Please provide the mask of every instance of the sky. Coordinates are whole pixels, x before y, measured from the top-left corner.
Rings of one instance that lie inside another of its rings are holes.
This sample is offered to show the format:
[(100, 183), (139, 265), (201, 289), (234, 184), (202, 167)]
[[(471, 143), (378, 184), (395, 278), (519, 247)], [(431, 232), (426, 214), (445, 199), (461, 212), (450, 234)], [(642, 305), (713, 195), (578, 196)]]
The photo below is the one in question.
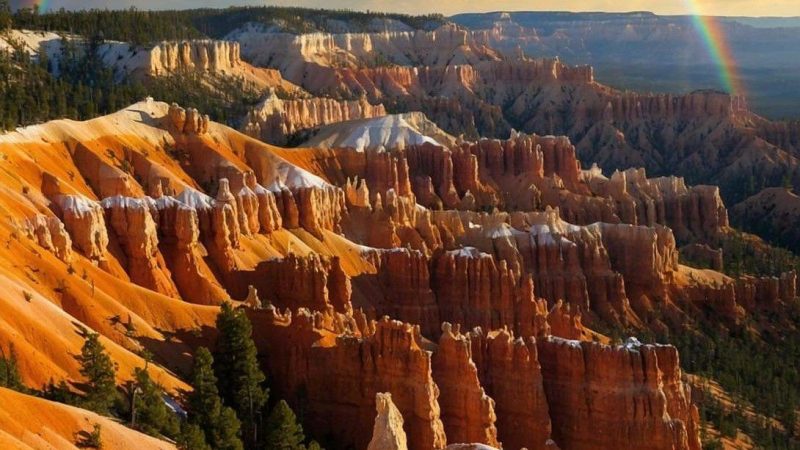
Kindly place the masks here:
[(556, 10), (581, 11), (610, 11), (614, 12), (637, 11), (650, 11), (660, 14), (683, 14), (696, 10), (708, 15), (743, 16), (800, 16), (800, 0), (440, 0), (436, 1), (424, 0), (11, 0), (12, 7), (27, 6), (35, 2), (48, 5), (49, 9), (124, 8), (135, 6), (140, 9), (181, 9), (203, 7), (224, 7), (234, 5), (260, 5), (301, 6), (319, 8), (341, 8), (417, 14), (428, 13), (440, 13), (448, 15), (464, 12)]

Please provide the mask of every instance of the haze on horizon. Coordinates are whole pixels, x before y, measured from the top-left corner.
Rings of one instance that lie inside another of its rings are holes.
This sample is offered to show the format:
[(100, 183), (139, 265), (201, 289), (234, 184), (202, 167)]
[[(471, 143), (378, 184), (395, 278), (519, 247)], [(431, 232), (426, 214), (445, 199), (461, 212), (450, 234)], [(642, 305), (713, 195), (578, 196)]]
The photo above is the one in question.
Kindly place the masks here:
[(51, 10), (62, 8), (73, 9), (105, 8), (116, 9), (134, 6), (140, 9), (184, 9), (206, 7), (219, 7), (255, 5), (299, 6), (316, 8), (366, 10), (414, 14), (437, 13), (448, 15), (469, 12), (509, 11), (604, 11), (613, 12), (646, 11), (667, 15), (693, 13), (693, 9), (705, 15), (728, 16), (800, 16), (800, 2), (796, 0), (607, 0), (540, 0), (533, 2), (529, 0), (449, 0), (445, 2), (431, 2), (424, 0), (257, 0), (38, 0), (11, 0), (12, 7), (28, 6), (34, 3), (44, 4)]

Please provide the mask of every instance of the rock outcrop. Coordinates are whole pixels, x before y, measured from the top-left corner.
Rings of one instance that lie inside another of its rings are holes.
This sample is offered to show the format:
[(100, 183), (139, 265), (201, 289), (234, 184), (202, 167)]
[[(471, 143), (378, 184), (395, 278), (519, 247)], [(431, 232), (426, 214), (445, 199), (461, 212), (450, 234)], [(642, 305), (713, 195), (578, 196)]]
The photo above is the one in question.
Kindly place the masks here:
[[(700, 241), (728, 232), (725, 210), (714, 188), (689, 188), (678, 178), (646, 179), (644, 172), (623, 171), (606, 180), (596, 169), (582, 170), (568, 138), (517, 134), (506, 140), (457, 141), (392, 149), (279, 149), (217, 124), (201, 125), (200, 114), (148, 100), (111, 116), (86, 123), (55, 122), (0, 136), (0, 151), (16, 169), (0, 173), (0, 204), (11, 218), (3, 225), (7, 238), (0, 254), (11, 295), (1, 296), (0, 336), (19, 349), (21, 371), (38, 386), (50, 379), (80, 379), (74, 358), (83, 342), (73, 327), (96, 330), (120, 367), (120, 383), (140, 360), (130, 349), (152, 348), (157, 355), (151, 369), (173, 393), (187, 388), (175, 375), (190, 361), (182, 356), (212, 337), (218, 303), (229, 300), (247, 313), (272, 394), (302, 413), (304, 430), (338, 448), (402, 447), (401, 429), (411, 450), (445, 449), (448, 442), (490, 447), (541, 449), (627, 448), (699, 450), (699, 422), (673, 346), (606, 345), (610, 339), (590, 329), (601, 322), (643, 331), (670, 331), (688, 317), (699, 322), (710, 316), (718, 326), (740, 325), (749, 312), (776, 312), (796, 296), (796, 275), (736, 278), (679, 264), (675, 235), (668, 226), (686, 229), (685, 238)], [(510, 66), (496, 76), (513, 81), (523, 66)], [(541, 77), (587, 77), (557, 71)], [(448, 76), (471, 77), (468, 69)], [(527, 68), (534, 72), (558, 65)]]
[(176, 42), (162, 42), (154, 46), (149, 52), (149, 73), (157, 76), (180, 71), (192, 71), (222, 73), (230, 73), (242, 64), (240, 52), (240, 43), (231, 41), (196, 40)]
[(200, 114), (198, 110), (194, 108), (185, 109), (174, 103), (170, 107), (168, 116), (170, 123), (175, 131), (182, 133), (200, 135), (205, 134), (208, 130), (209, 120), (209, 116)]
[(421, 30), (378, 33), (306, 34), (302, 35), (268, 32), (264, 30), (251, 30), (247, 33), (236, 34), (235, 38), (243, 44), (243, 55), (257, 65), (272, 65), (280, 70), (290, 80), (301, 76), (307, 64), (315, 64), (321, 68), (337, 66), (346, 68), (377, 67), (391, 63), (397, 65), (421, 64), (426, 65), (445, 64), (463, 64), (486, 60), (498, 60), (499, 56), (492, 50), (473, 38), (468, 30), (448, 23), (432, 31)]
[(459, 324), (467, 328), (480, 327), (487, 329), (497, 329), (506, 326), (526, 336), (538, 335), (546, 330), (546, 311), (542, 309), (534, 294), (532, 279), (527, 276), (522, 277), (508, 266), (505, 260), (497, 260), (492, 255), (481, 252), (474, 248), (468, 247), (464, 249), (442, 253), (433, 263), (434, 273), (432, 283), (434, 287), (439, 308), (441, 320)]
[(106, 227), (103, 210), (100, 204), (82, 196), (76, 195), (62, 195), (54, 199), (65, 227), (71, 237), (73, 244), (79, 252), (91, 260), (101, 264), (107, 259), (109, 239)]
[[(606, 172), (638, 166), (658, 174), (673, 174), (686, 177), (690, 183), (716, 183), (727, 200), (741, 200), (743, 189), (752, 177), (767, 180), (767, 186), (779, 186), (785, 174), (794, 174), (800, 163), (796, 155), (798, 127), (794, 122), (771, 122), (750, 112), (744, 97), (711, 90), (702, 90), (680, 95), (640, 93), (616, 90), (596, 82), (590, 66), (570, 66), (556, 59), (532, 59), (517, 50), (499, 54), (486, 45), (490, 42), (498, 44), (497, 36), (488, 31), (470, 33), (449, 24), (437, 30), (395, 33), (293, 35), (253, 30), (235, 36), (244, 46), (246, 56), (256, 64), (278, 69), (290, 80), (317, 96), (335, 95), (345, 99), (366, 96), (368, 101), (398, 112), (421, 111), (450, 134), (477, 138), (481, 136), (506, 138), (514, 127), (528, 133), (569, 136), (583, 159), (597, 162)], [(502, 44), (518, 41), (520, 36), (505, 39)], [(800, 180), (794, 175), (792, 182), (797, 187)], [(535, 43), (542, 44), (537, 33)]]
[(495, 425), (494, 401), (486, 395), (478, 378), (478, 372), (471, 358), (472, 351), (469, 338), (461, 334), (458, 328), (453, 329), (446, 321), (442, 326), (442, 333), (432, 359), (433, 375), (440, 389), (439, 401), (441, 409), (441, 417), (447, 437), (451, 442), (470, 442), (486, 444), (495, 447), (499, 447)]
[(179, 298), (178, 290), (173, 282), (165, 261), (158, 247), (158, 242), (156, 224), (151, 214), (151, 209), (156, 206), (143, 200), (118, 196), (104, 199), (101, 203), (107, 218), (107, 222), (124, 254), (123, 265), (134, 283), (168, 296)]
[(38, 245), (53, 253), (58, 258), (65, 262), (69, 263), (72, 259), (72, 240), (66, 229), (65, 225), (57, 217), (38, 214), (26, 221), (24, 225), (29, 237), (35, 240)]
[(648, 179), (644, 169), (629, 169), (622, 172), (617, 171), (607, 180), (603, 177), (592, 177), (589, 182), (593, 192), (599, 195), (610, 196), (618, 205), (618, 214), (621, 220), (626, 223), (651, 226), (658, 224), (669, 226), (678, 238), (684, 240), (713, 238), (729, 227), (728, 214), (721, 198), (718, 188), (711, 186), (699, 186), (687, 187), (683, 178), (667, 177)]
[(390, 393), (378, 393), (376, 396), (376, 404), (377, 414), (373, 429), (372, 437), (366, 450), (407, 450), (408, 447), (406, 435), (403, 429), (403, 417), (392, 401)]
[[(701, 448), (698, 436), (699, 419), (697, 410), (691, 403), (689, 388), (680, 378), (675, 348), (639, 344), (632, 339), (624, 346), (610, 347), (599, 344), (550, 338), (537, 340), (544, 385), (553, 424), (553, 437), (563, 448), (576, 449), (605, 448), (632, 448), (651, 449), (664, 448), (697, 450)], [(621, 383), (629, 387), (621, 391), (610, 387)]]
[(428, 258), (419, 251), (404, 249), (398, 249), (380, 252), (378, 261), (379, 265), (378, 281), (384, 294), (383, 298), (376, 299), (374, 306), (378, 314), (393, 317), (419, 325), (425, 336), (433, 336), (437, 334), (441, 326), (441, 321), (436, 298), (431, 288), (431, 283)]
[(538, 360), (536, 343), (533, 338), (515, 338), (513, 334), (506, 330), (484, 332), (479, 327), (468, 333), (471, 349), (471, 354), (477, 367), (480, 380), (487, 392), (496, 403), (495, 409), (499, 439), (505, 448), (526, 448), (533, 450), (550, 448), (551, 424), (548, 402), (543, 385), (541, 368)]
[[(422, 349), (422, 341), (418, 331), (412, 325), (383, 319), (373, 325), (374, 333), (363, 337), (341, 335), (328, 345), (310, 347), (305, 374), (295, 374), (294, 377), (308, 381), (302, 389), (305, 393), (306, 419), (310, 429), (319, 435), (325, 435), (337, 446), (367, 447), (371, 437), (362, 430), (369, 430), (374, 421), (375, 397), (378, 392), (390, 392), (394, 403), (403, 415), (410, 450), (439, 449), (446, 447), (446, 437), (440, 417), (438, 400), (439, 390), (432, 378), (430, 353)], [(352, 426), (342, 428), (341, 423), (348, 423)], [(292, 322), (302, 319), (292, 317)]]
[(245, 134), (271, 144), (280, 145), (286, 145), (290, 139), (299, 142), (296, 136), (300, 133), (313, 130), (323, 125), (353, 120), (377, 117), (386, 115), (386, 111), (382, 104), (372, 105), (365, 98), (349, 101), (342, 101), (329, 98), (280, 99), (274, 91), (258, 105), (248, 113), (242, 130)]
[(162, 196), (154, 200), (157, 213), (159, 244), (180, 295), (186, 301), (203, 304), (217, 304), (230, 298), (228, 294), (220, 284), (213, 272), (204, 259), (204, 250), (199, 242), (200, 228), (197, 209), (189, 206), (172, 197)]
[(729, 230), (728, 214), (717, 188), (709, 186), (688, 187), (682, 178), (670, 177), (648, 179), (643, 169), (632, 169), (615, 173), (609, 178), (604, 177), (596, 167), (582, 172), (574, 147), (566, 137), (528, 135), (514, 132), (508, 140), (483, 139), (475, 142), (464, 142), (445, 146), (430, 142), (384, 152), (369, 151), (363, 156), (340, 153), (351, 176), (365, 181), (361, 191), (368, 191), (372, 202), (377, 194), (392, 190), (400, 196), (413, 197), (422, 205), (432, 209), (452, 209), (482, 211), (497, 207), (507, 211), (528, 211), (550, 207), (559, 209), (563, 218), (578, 225), (588, 225), (596, 222), (623, 223), (648, 226), (663, 225), (672, 227), (680, 241), (714, 239)]
[(266, 301), (281, 309), (295, 310), (302, 307), (315, 311), (326, 311), (330, 306), (340, 313), (352, 310), (350, 299), (352, 291), (350, 279), (344, 272), (339, 257), (325, 258), (313, 253), (305, 257), (290, 254), (282, 259), (269, 260), (259, 265), (252, 271), (238, 271), (237, 285), (254, 287), (262, 293), (262, 301)]

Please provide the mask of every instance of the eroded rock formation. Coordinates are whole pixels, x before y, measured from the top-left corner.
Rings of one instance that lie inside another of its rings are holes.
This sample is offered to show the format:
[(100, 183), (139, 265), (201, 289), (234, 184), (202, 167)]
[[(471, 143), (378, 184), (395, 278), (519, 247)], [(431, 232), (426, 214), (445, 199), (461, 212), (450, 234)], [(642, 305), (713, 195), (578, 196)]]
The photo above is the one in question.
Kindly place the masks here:
[(134, 283), (171, 297), (180, 297), (165, 261), (158, 247), (157, 228), (150, 209), (156, 206), (145, 201), (132, 198), (120, 197), (108, 197), (101, 203), (106, 215), (108, 224), (121, 248), (124, 255), (123, 265)]
[(232, 72), (233, 69), (242, 64), (240, 53), (240, 43), (231, 41), (193, 40), (192, 41), (170, 42), (162, 42), (158, 44), (149, 51), (149, 72), (155, 75), (163, 75), (169, 73), (182, 71), (219, 72)]
[(439, 402), (441, 409), (441, 416), (448, 439), (453, 442), (469, 442), (480, 443), (498, 447), (497, 430), (494, 425), (496, 419), (493, 400), (487, 396), (478, 379), (478, 372), (471, 358), (472, 351), (469, 339), (460, 333), (457, 327), (455, 331), (449, 323), (445, 322), (442, 327), (442, 333), (432, 359), (433, 376), (440, 388)]
[[(624, 346), (611, 347), (587, 342), (566, 341), (555, 338), (537, 340), (543, 378), (543, 382), (553, 423), (553, 437), (563, 448), (576, 449), (603, 448), (636, 448), (647, 449), (666, 448), (695, 450), (701, 448), (697, 432), (699, 421), (697, 410), (691, 403), (688, 386), (680, 378), (680, 370), (676, 364), (676, 350), (671, 347), (641, 345), (632, 340)], [(629, 388), (622, 390), (609, 388), (621, 382)], [(579, 385), (582, 389), (571, 389)]]
[(382, 104), (372, 105), (365, 98), (351, 101), (342, 101), (329, 98), (316, 98), (281, 100), (274, 91), (248, 114), (242, 130), (245, 134), (271, 144), (280, 145), (285, 145), (300, 132), (312, 130), (326, 124), (382, 116), (387, 113)]
[(372, 437), (367, 448), (369, 450), (407, 450), (408, 448), (406, 435), (403, 429), (403, 417), (392, 401), (390, 393), (378, 393), (376, 396), (376, 405), (377, 413), (373, 430)]
[[(48, 146), (55, 135), (84, 136), (71, 121), (11, 134), (18, 139), (36, 136), (28, 146), (0, 141), (1, 151), (17, 164), (28, 190), (0, 190), (0, 201), (15, 218), (0, 255), (14, 255), (4, 275), (20, 285), (12, 299), (14, 321), (0, 323), (1, 336), (34, 335), (22, 350), (25, 371), (40, 375), (44, 366), (63, 378), (79, 376), (72, 357), (82, 344), (68, 324), (72, 314), (104, 334), (117, 361), (137, 361), (126, 346), (151, 344), (162, 351), (188, 353), (214, 323), (215, 305), (225, 300), (246, 309), (273, 393), (303, 412), (304, 428), (335, 446), (361, 448), (383, 444), (403, 448), (401, 429), (411, 450), (446, 448), (447, 442), (534, 449), (628, 448), (699, 450), (699, 422), (673, 346), (602, 345), (610, 339), (590, 329), (601, 320), (641, 331), (708, 315), (721, 325), (740, 324), (747, 312), (781, 307), (796, 296), (796, 276), (730, 278), (716, 272), (679, 265), (675, 228), (697, 242), (727, 233), (727, 213), (715, 188), (689, 188), (678, 178), (647, 179), (643, 172), (626, 170), (605, 178), (595, 169), (582, 170), (568, 138), (517, 134), (506, 140), (485, 140), (358, 152), (351, 149), (278, 149), (216, 124), (204, 124), (199, 113), (150, 101), (98, 121), (96, 143)], [(556, 70), (545, 77), (586, 77), (591, 74), (559, 72), (555, 63), (525, 70)], [(62, 334), (48, 336), (35, 314), (57, 323)], [(133, 324), (137, 336), (108, 321), (115, 315)], [(69, 262), (95, 278), (65, 277)], [(38, 342), (65, 342), (55, 354)], [(22, 231), (33, 239), (14, 242), (13, 231)], [(162, 379), (184, 388), (171, 373)], [(496, 76), (515, 78), (515, 67)], [(380, 414), (371, 445), (376, 406)]]

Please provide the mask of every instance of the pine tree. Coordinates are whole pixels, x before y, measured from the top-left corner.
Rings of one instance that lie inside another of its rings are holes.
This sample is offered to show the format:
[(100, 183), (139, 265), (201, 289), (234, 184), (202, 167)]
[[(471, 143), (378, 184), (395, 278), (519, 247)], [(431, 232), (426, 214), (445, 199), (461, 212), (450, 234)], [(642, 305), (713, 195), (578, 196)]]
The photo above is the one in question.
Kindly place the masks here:
[(197, 424), (186, 422), (181, 423), (181, 429), (176, 442), (177, 447), (181, 450), (211, 450), (212, 448), (207, 444), (203, 430)]
[(9, 350), (9, 356), (5, 355), (4, 351), (0, 348), (0, 387), (4, 387), (20, 391), (24, 391), (25, 387), (22, 383), (18, 368), (16, 353), (12, 345)]
[(164, 402), (162, 389), (152, 381), (146, 368), (136, 368), (134, 374), (136, 381), (133, 410), (134, 414), (133, 420), (136, 428), (148, 434), (155, 436), (162, 434), (168, 437), (175, 437), (178, 432), (178, 423), (176, 417)]
[(0, 33), (5, 33), (10, 29), (12, 25), (12, 21), (11, 8), (8, 0), (0, 0)]
[(76, 358), (81, 365), (80, 374), (87, 379), (84, 402), (85, 407), (98, 413), (107, 415), (117, 396), (115, 381), (116, 368), (101, 342), (97, 333), (87, 333), (81, 352)]
[(223, 406), (216, 422), (214, 440), (216, 450), (242, 450), (244, 446), (239, 436), (241, 427), (241, 423), (233, 409)]
[(306, 448), (308, 449), (306, 450), (323, 450), (323, 449), (318, 442), (314, 441), (311, 441)]
[(305, 450), (303, 443), (305, 439), (302, 427), (297, 421), (295, 414), (289, 406), (284, 400), (280, 400), (272, 410), (267, 420), (265, 428), (264, 444), (261, 448), (273, 450)]
[(219, 383), (219, 391), (225, 405), (230, 406), (234, 409), (243, 426), (243, 435), (248, 447), (253, 447), (258, 440), (257, 432), (262, 408), (267, 400), (267, 392), (262, 386), (266, 378), (258, 366), (256, 346), (252, 339), (252, 326), (243, 309), (234, 309), (227, 301), (222, 306), (216, 321), (216, 326), (220, 333), (217, 343), (214, 360), (214, 371)]
[(216, 450), (241, 450), (243, 445), (239, 437), (241, 425), (233, 410), (227, 406), (223, 406), (217, 390), (217, 380), (213, 370), (213, 357), (207, 348), (199, 347), (195, 354), (191, 382), (193, 389), (188, 398), (189, 414), (189, 421), (205, 431), (205, 440)]

